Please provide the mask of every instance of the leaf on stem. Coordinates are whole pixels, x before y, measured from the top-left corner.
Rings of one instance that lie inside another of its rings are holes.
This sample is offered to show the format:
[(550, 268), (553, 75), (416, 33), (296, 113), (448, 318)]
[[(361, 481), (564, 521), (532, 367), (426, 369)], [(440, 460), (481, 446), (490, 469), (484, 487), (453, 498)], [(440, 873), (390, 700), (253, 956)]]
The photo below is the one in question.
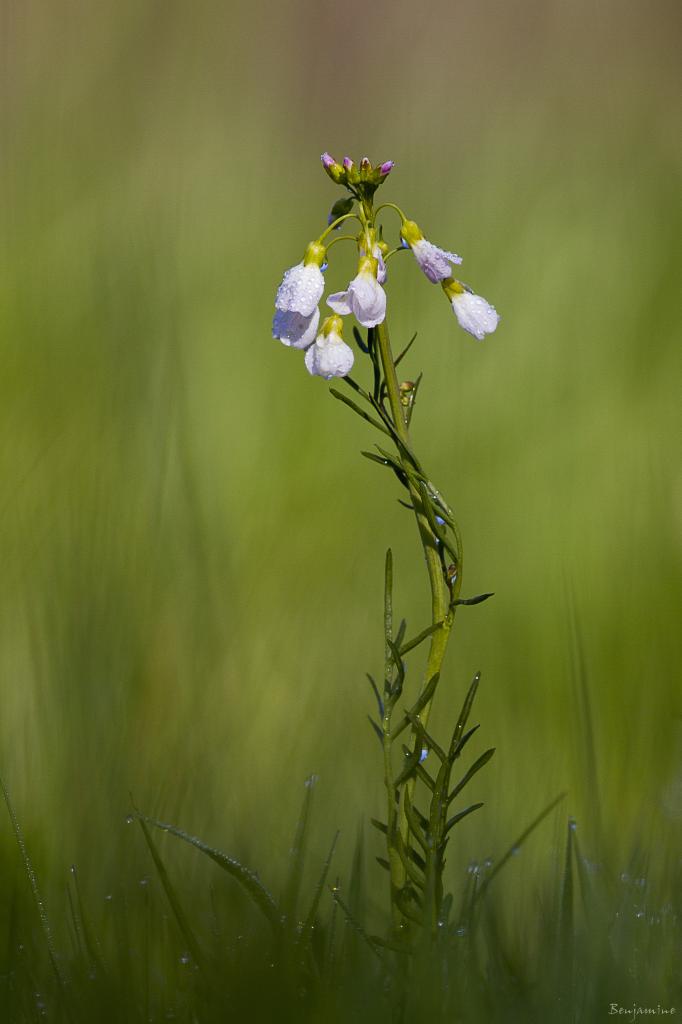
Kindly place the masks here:
[(480, 802), (471, 805), (462, 811), (457, 813), (447, 821), (445, 828), (445, 833), (449, 832), (457, 823), (470, 814), (484, 805)]
[(365, 674), (369, 682), (377, 702), (379, 715), (383, 720), (384, 712), (384, 704), (375, 681), (373, 677), (368, 673)]
[(480, 681), (481, 673), (477, 672), (474, 676), (467, 693), (454, 730), (450, 746), (450, 757), (453, 761), (457, 755), (455, 751), (460, 744), (463, 732), (469, 717)]
[(420, 644), (444, 625), (444, 619), (438, 622), (433, 624), (422, 631), (416, 636), (402, 646), (399, 653), (401, 657), (402, 657)]
[(376, 722), (372, 719), (370, 715), (367, 715), (368, 720), (383, 747), (384, 734), (382, 730)]
[(479, 770), (481, 770), (494, 754), (496, 748), (490, 748), (482, 754), (479, 757), (465, 774), (459, 783), (455, 787), (448, 797), (448, 805), (452, 802)]
[(494, 592), (486, 593), (467, 599), (459, 598), (453, 601), (451, 605), (476, 605), (481, 603), (494, 596)]
[(364, 341), (360, 332), (357, 326), (353, 326), (353, 335), (357, 345), (365, 354), (369, 354), (369, 349)]
[(415, 332), (410, 340), (406, 346), (402, 350), (394, 361), (394, 366), (397, 368), (400, 363), (407, 354), (411, 348), (415, 341), (417, 337), (417, 332)]
[(409, 485), (407, 476), (398, 463), (393, 459), (385, 455), (379, 456), (371, 452), (362, 450), (361, 455), (378, 464), (391, 468), (402, 485), (407, 488)]
[(332, 387), (330, 387), (330, 394), (350, 408), (359, 416), (381, 432), (385, 434), (389, 435), (389, 431), (377, 420), (359, 406), (351, 399)]

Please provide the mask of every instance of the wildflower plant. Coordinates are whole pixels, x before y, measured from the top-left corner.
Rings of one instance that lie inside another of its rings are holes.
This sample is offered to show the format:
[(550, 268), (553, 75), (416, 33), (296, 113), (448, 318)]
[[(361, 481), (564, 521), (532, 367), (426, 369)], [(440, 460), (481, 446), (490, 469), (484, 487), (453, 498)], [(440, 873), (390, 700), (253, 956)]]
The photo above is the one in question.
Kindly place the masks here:
[[(494, 753), (488, 748), (464, 770), (458, 767), (477, 728), (467, 726), (479, 679), (474, 677), (447, 745), (441, 746), (428, 728), (457, 607), (485, 601), (491, 594), (462, 598), (463, 543), (453, 512), (415, 453), (409, 430), (421, 380), (401, 380), (397, 371), (416, 337), (396, 357), (389, 336), (386, 289), (389, 263), (402, 252), (410, 251), (429, 284), (440, 285), (461, 327), (479, 341), (496, 329), (500, 318), (492, 305), (453, 276), (453, 267), (461, 265), (461, 257), (427, 240), (419, 226), (394, 203), (375, 204), (375, 195), (394, 167), (392, 160), (374, 166), (364, 157), (358, 166), (347, 156), (341, 164), (326, 152), (321, 159), (327, 175), (348, 193), (334, 204), (323, 232), (306, 247), (302, 261), (286, 271), (276, 296), (273, 336), (289, 346), (305, 350), (304, 363), (309, 373), (328, 379), (341, 378), (348, 390), (330, 392), (382, 435), (375, 449), (361, 454), (394, 474), (405, 492), (400, 502), (414, 513), (428, 573), (431, 597), (430, 622), (417, 634), (408, 638), (405, 620), (395, 625), (393, 607), (393, 559), (389, 548), (385, 563), (383, 680), (379, 684), (369, 675), (378, 714), (369, 721), (382, 747), (387, 821), (372, 820), (385, 841), (385, 855), (377, 858), (390, 877), (391, 941), (405, 949), (415, 932), (435, 936), (446, 921), (453, 900), (444, 894), (445, 853), (452, 829), (482, 804), (461, 802), (463, 790)], [(345, 291), (329, 295), (325, 302), (332, 312), (321, 321), (320, 307), (330, 250), (343, 241), (356, 247), (357, 268)], [(405, 686), (407, 658), (427, 647), (419, 692), (408, 701)], [(352, 333), (370, 384), (364, 385), (350, 375), (356, 355), (343, 336), (344, 318), (353, 317)], [(400, 217), (398, 236), (392, 248), (384, 238), (383, 214)]]

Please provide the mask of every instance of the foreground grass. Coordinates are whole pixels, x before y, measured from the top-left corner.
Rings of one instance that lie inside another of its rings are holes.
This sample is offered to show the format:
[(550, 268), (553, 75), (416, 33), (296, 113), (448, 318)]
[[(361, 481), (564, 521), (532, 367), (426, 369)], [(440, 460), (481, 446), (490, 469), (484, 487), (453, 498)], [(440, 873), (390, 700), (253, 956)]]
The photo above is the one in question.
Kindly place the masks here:
[[(208, 1022), (229, 1020), (370, 1021), (598, 1021), (614, 1007), (669, 1009), (682, 1005), (680, 899), (682, 876), (679, 859), (665, 860), (661, 851), (635, 851), (624, 866), (591, 861), (584, 856), (574, 821), (566, 822), (564, 850), (557, 852), (558, 872), (549, 865), (521, 919), (510, 923), (503, 911), (503, 890), (515, 886), (513, 864), (551, 815), (564, 816), (564, 802), (560, 797), (522, 831), (499, 862), (471, 863), (454, 883), (435, 940), (417, 932), (402, 946), (386, 939), (388, 922), (373, 921), (366, 885), (365, 845), (359, 836), (350, 869), (339, 879), (334, 862), (337, 835), (323, 864), (316, 866), (311, 886), (303, 886), (312, 786), (309, 780), (280, 895), (272, 894), (258, 876), (234, 859), (176, 828), (134, 812), (129, 818), (149, 856), (150, 873), (138, 881), (120, 877), (117, 889), (96, 905), (84, 898), (79, 871), (72, 865), (63, 891), (47, 912), (16, 813), (6, 789), (5, 796), (20, 856), (21, 873), (15, 871), (0, 970), (0, 1014), (5, 1021), (166, 1021)], [(192, 885), (167, 865), (167, 856), (179, 839), (215, 862), (222, 872), (209, 866)], [(248, 903), (234, 904), (234, 886), (246, 893)], [(372, 866), (373, 886), (381, 869)], [(173, 834), (162, 840), (158, 830)]]

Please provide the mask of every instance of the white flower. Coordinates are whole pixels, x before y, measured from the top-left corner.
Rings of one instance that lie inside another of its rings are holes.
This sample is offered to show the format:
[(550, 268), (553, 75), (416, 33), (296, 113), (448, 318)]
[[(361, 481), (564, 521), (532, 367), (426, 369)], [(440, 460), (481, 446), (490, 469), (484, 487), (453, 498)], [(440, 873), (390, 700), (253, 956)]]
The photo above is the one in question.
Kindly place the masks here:
[(482, 297), (466, 290), (457, 291), (449, 288), (446, 292), (451, 302), (452, 307), (460, 326), (480, 341), (488, 334), (494, 332), (499, 322), (500, 318), (495, 309)]
[(324, 289), (324, 280), (321, 267), (324, 262), (326, 253), (324, 246), (314, 241), (307, 247), (304, 260), (300, 263), (286, 271), (277, 292), (275, 304), (277, 311), (298, 313), (305, 317), (312, 315), (322, 296)]
[(431, 283), (437, 283), (451, 277), (451, 264), (461, 264), (463, 259), (454, 253), (445, 250), (426, 240), (417, 224), (413, 221), (405, 220), (401, 228), (401, 235), (404, 240), (411, 248), (420, 268)]
[(272, 332), (274, 338), (281, 340), (284, 345), (300, 349), (308, 348), (314, 342), (320, 318), (320, 312), (317, 306), (310, 316), (303, 316), (297, 312), (285, 312), (277, 310), (273, 319)]
[(325, 319), (321, 331), (314, 344), (307, 349), (305, 356), (305, 365), (311, 375), (317, 375), (327, 379), (346, 376), (350, 371), (354, 362), (354, 355), (352, 350), (341, 338), (342, 320), (337, 315)]
[(346, 292), (336, 293), (328, 297), (327, 303), (337, 314), (348, 315), (352, 313), (361, 324), (366, 327), (373, 327), (384, 321), (386, 310), (386, 294), (374, 274), (369, 259), (362, 259), (360, 265), (359, 272), (350, 284)]

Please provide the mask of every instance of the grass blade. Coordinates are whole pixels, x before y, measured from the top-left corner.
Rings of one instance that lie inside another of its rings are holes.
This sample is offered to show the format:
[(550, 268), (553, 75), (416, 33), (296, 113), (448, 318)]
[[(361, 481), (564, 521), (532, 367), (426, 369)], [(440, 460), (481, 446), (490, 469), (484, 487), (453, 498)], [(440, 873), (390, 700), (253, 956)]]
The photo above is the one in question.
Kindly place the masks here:
[(494, 879), (518, 851), (522, 845), (549, 814), (566, 796), (566, 792), (562, 792), (550, 802), (524, 830), (510, 846), (502, 857), (494, 866), (477, 890), (473, 902), (478, 902), (487, 890)]
[(219, 850), (210, 846), (197, 837), (190, 835), (177, 827), (138, 813), (137, 817), (143, 820), (148, 824), (172, 835), (193, 846), (211, 859), (236, 880), (267, 919), (275, 932), (281, 931), (281, 911), (272, 894), (267, 890), (255, 873), (230, 856)]
[(0, 776), (0, 786), (26, 873), (28, 878), (34, 902), (37, 910), (51, 965), (55, 975), (60, 991), (64, 995), (65, 978), (60, 967), (53, 938), (52, 930), (46, 908), (38, 886), (37, 877), (28, 853), (22, 830), (7, 788), (4, 779)]
[(198, 944), (183, 908), (171, 882), (168, 873), (147, 825), (143, 818), (138, 814), (138, 820), (157, 872), (158, 876), (187, 947), (196, 964), (200, 967), (204, 967), (204, 959)]
[(305, 791), (302, 805), (290, 851), (290, 866), (282, 900), (282, 912), (290, 927), (294, 926), (303, 870), (313, 788), (317, 780), (315, 775), (310, 775), (305, 782)]

